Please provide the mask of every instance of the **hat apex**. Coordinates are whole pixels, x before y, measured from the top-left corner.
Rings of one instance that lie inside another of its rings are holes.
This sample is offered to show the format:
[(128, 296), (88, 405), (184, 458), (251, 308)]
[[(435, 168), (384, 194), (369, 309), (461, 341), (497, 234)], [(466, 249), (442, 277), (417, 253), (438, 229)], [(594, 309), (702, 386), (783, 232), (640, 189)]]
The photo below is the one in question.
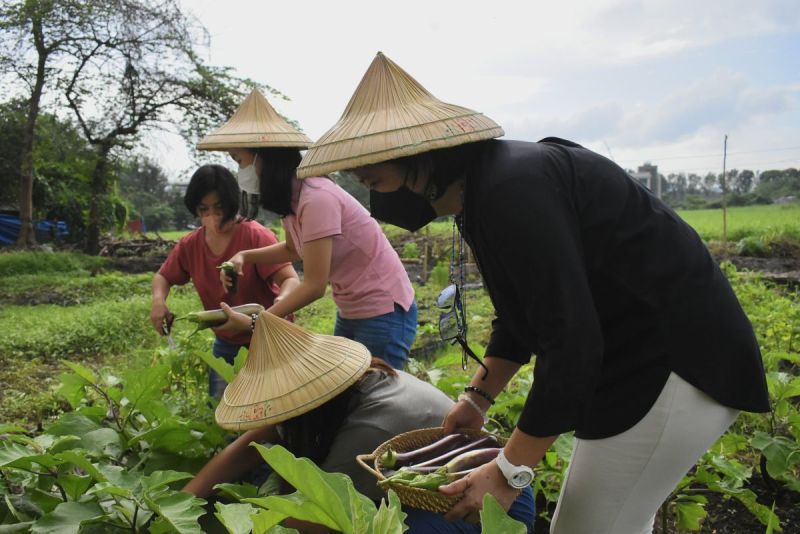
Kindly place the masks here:
[(491, 119), (473, 110), (440, 101), (405, 71), (379, 51), (355, 91), (338, 122), (308, 149), (297, 169), (298, 178), (320, 175), (339, 170), (349, 169), (466, 143), (498, 137), (504, 135), (502, 128)]
[(227, 150), (233, 148), (290, 147), (306, 148), (312, 144), (311, 139), (294, 127), (274, 109), (260, 91), (253, 89), (228, 121), (216, 130), (202, 138), (197, 144), (197, 148), (201, 150)]

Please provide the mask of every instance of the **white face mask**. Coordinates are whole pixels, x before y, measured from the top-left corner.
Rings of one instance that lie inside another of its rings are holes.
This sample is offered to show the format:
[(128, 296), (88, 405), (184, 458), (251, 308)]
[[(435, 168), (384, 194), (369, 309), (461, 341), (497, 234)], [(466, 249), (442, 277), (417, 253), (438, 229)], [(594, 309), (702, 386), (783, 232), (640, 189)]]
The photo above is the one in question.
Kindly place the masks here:
[(259, 177), (254, 165), (257, 155), (254, 155), (253, 163), (244, 168), (240, 168), (237, 174), (237, 181), (241, 190), (249, 194), (256, 195), (260, 194)]

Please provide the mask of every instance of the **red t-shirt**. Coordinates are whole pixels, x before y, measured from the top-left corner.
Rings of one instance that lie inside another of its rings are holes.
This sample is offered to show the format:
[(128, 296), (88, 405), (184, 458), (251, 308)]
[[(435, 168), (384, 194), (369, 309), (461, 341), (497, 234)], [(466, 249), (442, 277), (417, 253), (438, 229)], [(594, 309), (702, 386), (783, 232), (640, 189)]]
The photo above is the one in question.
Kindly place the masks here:
[[(279, 289), (277, 285), (266, 280), (273, 274), (290, 263), (256, 265), (248, 262), (243, 268), (243, 275), (238, 278), (237, 294), (232, 295), (225, 293), (219, 277), (217, 266), (231, 258), (235, 253), (244, 250), (268, 246), (278, 242), (274, 233), (257, 222), (243, 219), (237, 226), (233, 237), (226, 250), (220, 256), (215, 256), (205, 242), (205, 228), (201, 227), (180, 239), (158, 271), (172, 285), (182, 285), (191, 280), (201, 299), (204, 309), (218, 309), (221, 301), (233, 306), (249, 303), (259, 303), (266, 308), (271, 306)], [(250, 332), (233, 334), (220, 331), (217, 336), (230, 343), (250, 344)]]

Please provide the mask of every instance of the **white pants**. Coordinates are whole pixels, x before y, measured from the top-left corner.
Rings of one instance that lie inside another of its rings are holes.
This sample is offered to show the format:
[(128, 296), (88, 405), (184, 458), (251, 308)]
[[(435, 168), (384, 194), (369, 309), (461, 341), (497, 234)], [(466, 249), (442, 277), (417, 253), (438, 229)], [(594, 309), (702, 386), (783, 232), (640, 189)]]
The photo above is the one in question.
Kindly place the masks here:
[(718, 403), (672, 372), (655, 404), (641, 421), (627, 431), (609, 438), (594, 440), (576, 439), (573, 452), (550, 528), (550, 534), (643, 534), (652, 532), (656, 512), (684, 476), (735, 420), (739, 412)]

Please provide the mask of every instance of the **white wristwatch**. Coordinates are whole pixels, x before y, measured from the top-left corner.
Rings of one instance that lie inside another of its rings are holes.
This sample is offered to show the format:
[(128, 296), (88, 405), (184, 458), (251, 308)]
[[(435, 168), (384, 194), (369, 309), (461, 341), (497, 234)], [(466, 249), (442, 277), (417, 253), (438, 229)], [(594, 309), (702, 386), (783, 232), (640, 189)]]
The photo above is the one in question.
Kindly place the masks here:
[(495, 460), (500, 470), (507, 480), (510, 487), (517, 489), (523, 489), (532, 483), (534, 476), (533, 470), (529, 467), (524, 465), (513, 465), (507, 460), (502, 449), (501, 450)]

